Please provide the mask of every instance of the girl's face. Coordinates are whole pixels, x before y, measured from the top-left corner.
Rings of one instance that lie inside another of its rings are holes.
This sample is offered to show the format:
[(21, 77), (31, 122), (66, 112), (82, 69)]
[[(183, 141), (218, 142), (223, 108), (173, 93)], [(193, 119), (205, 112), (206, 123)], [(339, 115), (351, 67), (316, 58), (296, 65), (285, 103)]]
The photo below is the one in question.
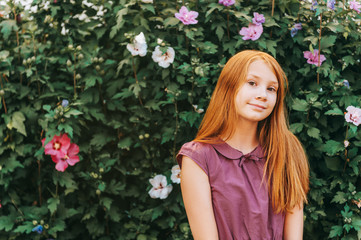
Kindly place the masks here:
[(238, 116), (239, 120), (244, 120), (252, 122), (258, 122), (263, 120), (267, 118), (272, 112), (276, 103), (277, 97), (277, 92), (279, 85), (276, 77), (269, 65), (262, 60), (256, 60), (249, 65), (248, 72), (246, 77), (246, 81), (241, 86), (237, 92), (235, 98), (236, 109)]

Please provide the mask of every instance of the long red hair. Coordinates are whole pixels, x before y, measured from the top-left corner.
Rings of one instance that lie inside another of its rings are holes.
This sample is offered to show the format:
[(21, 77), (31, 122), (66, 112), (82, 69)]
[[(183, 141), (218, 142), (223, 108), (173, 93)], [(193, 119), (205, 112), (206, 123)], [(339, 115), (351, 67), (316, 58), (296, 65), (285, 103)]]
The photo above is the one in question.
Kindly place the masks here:
[(279, 64), (273, 57), (266, 53), (253, 50), (245, 50), (230, 58), (223, 69), (218, 80), (216, 87), (213, 93), (207, 110), (199, 128), (197, 135), (194, 141), (210, 143), (219, 143), (222, 139), (226, 140), (233, 136), (236, 127), (237, 119), (235, 100), (236, 93), (246, 80), (249, 65), (256, 60), (262, 60), (270, 66), (278, 80), (279, 87), (277, 93), (277, 98), (275, 106), (271, 114), (264, 120), (259, 123), (258, 130), (260, 143), (266, 155), (266, 159), (263, 177), (268, 176), (268, 182), (269, 192), (272, 202), (273, 208), (276, 213), (283, 212), (287, 212), (304, 202), (307, 203), (307, 195), (309, 188), (309, 165), (303, 148), (300, 142), (289, 129), (286, 117), (284, 98), (288, 85), (287, 77)]

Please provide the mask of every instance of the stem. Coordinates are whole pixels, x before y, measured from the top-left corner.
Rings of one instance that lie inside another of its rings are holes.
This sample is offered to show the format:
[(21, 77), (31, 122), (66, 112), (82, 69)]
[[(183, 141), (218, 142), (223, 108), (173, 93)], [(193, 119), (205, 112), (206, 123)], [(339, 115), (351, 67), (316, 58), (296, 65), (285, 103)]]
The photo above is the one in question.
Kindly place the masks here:
[[(347, 147), (345, 147), (345, 162), (343, 172), (344, 172), (346, 168), (347, 162), (349, 162), (348, 155)], [(345, 137), (345, 142), (347, 140), (348, 136), (348, 132), (349, 126), (347, 126)]]
[[(320, 42), (321, 44), (321, 37), (322, 33), (321, 35), (322, 29), (322, 12), (320, 15), (320, 24), (319, 39), (319, 44), (318, 59), (318, 68), (320, 65), (320, 59), (321, 47)], [(317, 71), (317, 84), (319, 84), (319, 71)]]
[(175, 98), (174, 101), (175, 108), (176, 120), (176, 126), (174, 134), (173, 150), (173, 159), (177, 158), (176, 157), (176, 144), (177, 132), (179, 127), (178, 112), (177, 102)]
[(77, 96), (76, 87), (76, 53), (74, 53), (74, 69), (73, 73), (74, 87), (74, 98), (75, 100)]
[(40, 179), (41, 179), (40, 175), (41, 171), (41, 164), (40, 160), (37, 160), (38, 166), (38, 173), (39, 183), (38, 187), (39, 197), (39, 206), (43, 205), (42, 204), (42, 199), (41, 184)]
[[(16, 38), (18, 50), (18, 61), (19, 65), (21, 62), (20, 55), (21, 57), (20, 52), (20, 46), (19, 48), (20, 43), (19, 38), (19, 34), (17, 30), (16, 33)], [(14, 20), (17, 21), (17, 15), (15, 9), (15, 7), (13, 11), (14, 15)], [(20, 76), (19, 74), (20, 78), (19, 76), (20, 80), (20, 84), (22, 84), (22, 74), (20, 73), (19, 72)]]
[[(274, 15), (275, 1), (276, 0), (272, 0), (272, 9), (271, 13), (272, 19)], [(270, 34), (270, 38), (272, 38), (272, 30), (271, 28)]]
[[(38, 73), (36, 65), (34, 63), (35, 67), (35, 71), (37, 80), (38, 92), (39, 96), (41, 94), (40, 91), (40, 84), (39, 80), (40, 80), (38, 77)], [(32, 35), (33, 45), (33, 53), (36, 60), (36, 52), (35, 41), (35, 37), (36, 36)]]
[[(3, 94), (2, 99), (3, 103), (5, 112), (6, 115), (7, 113), (7, 109), (5, 101), (5, 98)], [(1, 89), (4, 89), (1, 76), (0, 74), (0, 81)]]
[[(138, 79), (137, 77), (135, 65), (134, 61), (134, 57), (132, 55), (132, 64), (134, 75), (135, 80), (137, 85), (139, 85)], [(142, 105), (143, 107), (142, 99), (141, 101), (140, 92), (138, 96), (138, 98), (141, 106)]]
[(227, 7), (227, 28), (228, 40), (230, 40), (229, 24), (229, 11)]

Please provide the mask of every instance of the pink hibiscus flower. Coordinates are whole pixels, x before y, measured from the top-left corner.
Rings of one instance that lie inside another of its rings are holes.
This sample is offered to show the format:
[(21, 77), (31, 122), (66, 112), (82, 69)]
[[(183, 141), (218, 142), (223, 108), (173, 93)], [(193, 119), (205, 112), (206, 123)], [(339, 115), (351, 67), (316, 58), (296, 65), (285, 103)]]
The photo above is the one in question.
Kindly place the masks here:
[(349, 106), (346, 108), (347, 112), (345, 115), (345, 119), (347, 123), (348, 122), (352, 123), (357, 126), (360, 124), (361, 124), (361, 109), (353, 106)]
[(250, 23), (248, 27), (249, 28), (244, 27), (240, 30), (239, 34), (243, 36), (242, 40), (250, 40), (254, 41), (258, 39), (260, 39), (259, 38), (263, 32), (263, 28), (262, 25), (258, 25), (251, 23)]
[(265, 22), (265, 18), (263, 14), (260, 14), (256, 12), (253, 13), (254, 17), (252, 20), (253, 24), (260, 25)]
[(361, 11), (361, 4), (357, 2), (354, 0), (349, 2), (350, 8), (350, 9), (354, 10), (358, 13), (360, 13)]
[[(50, 155), (55, 156), (58, 158), (64, 158), (67, 153), (68, 149), (70, 145), (70, 140), (67, 134), (63, 134), (60, 136), (55, 135), (51, 141), (44, 146), (45, 150), (44, 153)], [(42, 141), (43, 146), (45, 142), (45, 137)]]
[(235, 4), (235, 0), (219, 0), (219, 4), (223, 4), (225, 6), (230, 6), (234, 4)]
[(318, 52), (319, 54), (318, 50), (314, 50), (314, 51), (313, 55), (311, 51), (305, 51), (304, 53), (304, 57), (309, 60), (307, 60), (307, 63), (317, 65), (315, 66), (319, 66), (323, 63), (322, 62), (326, 60), (326, 57), (324, 55), (320, 54), (320, 58), (318, 62)]
[(70, 165), (72, 166), (79, 162), (79, 156), (76, 155), (79, 153), (79, 147), (77, 144), (73, 143), (72, 143), (68, 149), (68, 150), (64, 158), (60, 158), (54, 155), (51, 156), (52, 159), (56, 164), (55, 168), (59, 171), (64, 172), (66, 168)]
[(199, 22), (195, 19), (198, 17), (198, 12), (194, 11), (188, 11), (188, 9), (184, 6), (183, 5), (179, 11), (179, 13), (175, 13), (175, 17), (181, 21), (185, 25), (195, 24)]

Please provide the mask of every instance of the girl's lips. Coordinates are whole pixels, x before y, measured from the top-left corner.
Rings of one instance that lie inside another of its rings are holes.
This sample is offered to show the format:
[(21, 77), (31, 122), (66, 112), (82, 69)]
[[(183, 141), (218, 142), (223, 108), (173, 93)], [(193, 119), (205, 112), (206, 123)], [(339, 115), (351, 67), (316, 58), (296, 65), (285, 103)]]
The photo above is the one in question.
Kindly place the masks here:
[(266, 109), (266, 107), (261, 105), (255, 104), (253, 104), (249, 103), (249, 105), (259, 108), (264, 109)]

